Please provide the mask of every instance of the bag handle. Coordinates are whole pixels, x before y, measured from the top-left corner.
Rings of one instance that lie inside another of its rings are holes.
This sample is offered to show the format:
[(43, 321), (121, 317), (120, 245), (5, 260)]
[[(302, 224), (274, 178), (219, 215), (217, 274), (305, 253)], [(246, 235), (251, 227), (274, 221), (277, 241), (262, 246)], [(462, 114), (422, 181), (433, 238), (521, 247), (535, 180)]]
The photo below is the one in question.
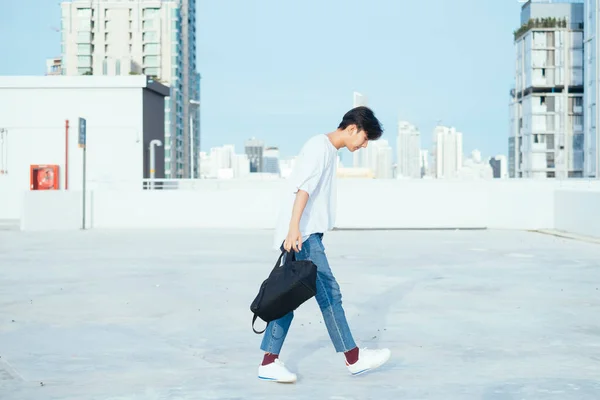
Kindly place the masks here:
[(254, 327), (255, 321), (256, 321), (258, 317), (255, 313), (254, 316), (252, 320), (252, 327), (253, 331), (257, 334), (261, 334), (265, 332), (267, 328), (268, 324), (266, 325), (264, 330), (260, 331), (257, 331)]
[(283, 265), (285, 265), (291, 262), (296, 260), (296, 255), (294, 250), (292, 248), (289, 252), (284, 249), (283, 248), (280, 256), (279, 256), (273, 269), (274, 270), (278, 267), (282, 265), (281, 262), (285, 254), (286, 255), (287, 254), (286, 258), (285, 256), (285, 261)]

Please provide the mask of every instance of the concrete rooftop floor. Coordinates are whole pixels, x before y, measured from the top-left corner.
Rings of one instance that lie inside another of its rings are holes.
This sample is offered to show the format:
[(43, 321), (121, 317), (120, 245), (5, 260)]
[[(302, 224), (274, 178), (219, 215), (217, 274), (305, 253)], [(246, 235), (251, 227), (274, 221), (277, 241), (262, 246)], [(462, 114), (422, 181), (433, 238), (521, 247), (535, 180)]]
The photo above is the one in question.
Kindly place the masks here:
[(266, 399), (289, 395), (296, 399), (574, 399), (600, 399), (600, 245), (527, 232), (501, 231), (343, 231), (326, 234), (325, 243), (333, 270), (342, 286), (346, 312), (356, 339), (360, 346), (392, 348), (392, 360), (380, 370), (352, 378), (345, 368), (342, 355), (335, 354), (314, 299), (305, 304), (297, 312), (281, 358), (300, 376), (296, 385), (280, 385), (256, 379), (260, 337), (252, 332), (249, 305), (279, 254), (270, 250), (271, 232), (265, 231), (105, 231), (34, 233), (0, 230), (0, 400), (62, 399)]

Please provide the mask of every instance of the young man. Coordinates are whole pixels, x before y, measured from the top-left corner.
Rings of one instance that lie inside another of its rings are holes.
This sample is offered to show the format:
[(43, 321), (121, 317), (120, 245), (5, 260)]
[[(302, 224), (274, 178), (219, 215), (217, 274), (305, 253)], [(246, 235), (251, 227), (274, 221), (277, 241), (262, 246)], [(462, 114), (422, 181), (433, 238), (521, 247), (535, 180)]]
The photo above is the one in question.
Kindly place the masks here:
[[(315, 297), (321, 310), (329, 335), (336, 351), (344, 353), (348, 370), (355, 375), (381, 366), (390, 358), (389, 349), (374, 350), (357, 348), (345, 316), (340, 288), (329, 266), (322, 240), (323, 234), (334, 227), (335, 209), (335, 180), (338, 150), (344, 147), (353, 152), (361, 148), (366, 148), (369, 140), (378, 140), (382, 134), (382, 129), (378, 120), (368, 107), (358, 107), (347, 112), (336, 130), (330, 133), (317, 135), (308, 140), (303, 147), (289, 179), (275, 233), (275, 247), (288, 251), (295, 250), (297, 260), (310, 259), (317, 267), (317, 292)], [(259, 379), (289, 383), (296, 381), (296, 375), (288, 370), (278, 357), (293, 318), (293, 311), (285, 316), (268, 324), (260, 348), (265, 352), (263, 361), (258, 370)]]

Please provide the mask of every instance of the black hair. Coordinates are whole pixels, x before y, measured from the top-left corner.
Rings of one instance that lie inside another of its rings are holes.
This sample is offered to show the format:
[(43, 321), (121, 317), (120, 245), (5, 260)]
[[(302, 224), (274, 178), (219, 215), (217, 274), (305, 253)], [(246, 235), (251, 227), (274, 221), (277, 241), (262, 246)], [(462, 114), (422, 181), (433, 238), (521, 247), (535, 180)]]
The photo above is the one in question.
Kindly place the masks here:
[(372, 110), (364, 106), (359, 106), (348, 111), (344, 116), (337, 129), (345, 129), (349, 126), (355, 124), (358, 130), (359, 131), (363, 130), (366, 132), (368, 140), (377, 140), (382, 136), (383, 130), (379, 121), (375, 116)]

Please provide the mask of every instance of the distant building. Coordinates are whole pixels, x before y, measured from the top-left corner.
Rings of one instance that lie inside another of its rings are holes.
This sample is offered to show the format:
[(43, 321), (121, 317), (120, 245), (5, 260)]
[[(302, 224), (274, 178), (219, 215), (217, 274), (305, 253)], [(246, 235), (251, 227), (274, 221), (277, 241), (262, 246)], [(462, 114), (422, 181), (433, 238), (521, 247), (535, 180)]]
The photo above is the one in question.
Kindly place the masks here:
[(458, 173), (462, 168), (463, 146), (462, 137), (462, 133), (456, 131), (456, 129), (443, 126), (437, 126), (434, 131), (434, 149), (433, 153), (434, 165), (434, 176), (439, 179), (446, 178), (452, 179), (458, 177)]
[(62, 58), (60, 57), (54, 57), (56, 58), (48, 59), (46, 62), (46, 75), (51, 76), (56, 76), (61, 75), (63, 74), (62, 65)]
[(405, 121), (400, 121), (398, 125), (397, 148), (397, 167), (396, 174), (399, 179), (400, 177), (418, 179), (422, 177), (421, 165), (420, 134), (419, 130), (413, 125)]
[(264, 143), (256, 138), (252, 138), (245, 142), (245, 153), (249, 159), (250, 165), (250, 173), (258, 173), (263, 172)]
[(492, 168), (493, 172), (493, 177), (497, 179), (504, 179), (508, 178), (508, 164), (506, 156), (501, 155), (497, 155), (497, 156), (490, 158), (489, 163)]
[(263, 157), (263, 165), (264, 171), (262, 172), (280, 175), (279, 157), (280, 157), (279, 153), (279, 149), (276, 147), (268, 147), (264, 150)]
[(467, 159), (463, 162), (461, 167), (458, 173), (458, 178), (463, 179), (493, 179), (493, 170), (489, 163), (490, 162), (482, 162), (481, 152), (477, 150), (473, 150), (471, 153), (471, 157)]
[(584, 4), (580, 1), (564, 0), (551, 2), (528, 2), (522, 6), (521, 25), (514, 34), (514, 42), (516, 53), (515, 88), (511, 91), (511, 131), (509, 139), (509, 173), (511, 177), (524, 178), (555, 178), (584, 177), (584, 115), (583, 102), (584, 82), (583, 78), (584, 56), (583, 40), (584, 36)]

